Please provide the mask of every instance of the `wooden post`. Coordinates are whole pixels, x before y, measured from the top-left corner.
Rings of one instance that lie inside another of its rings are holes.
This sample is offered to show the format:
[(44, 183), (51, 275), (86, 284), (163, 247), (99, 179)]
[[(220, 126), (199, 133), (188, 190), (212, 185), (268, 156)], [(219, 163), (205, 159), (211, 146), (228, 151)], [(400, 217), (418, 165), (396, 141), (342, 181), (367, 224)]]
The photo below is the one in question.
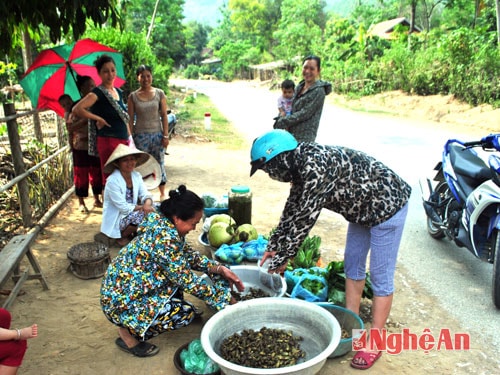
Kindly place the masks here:
[(38, 142), (43, 143), (43, 133), (42, 133), (40, 117), (38, 112), (37, 112), (33, 114), (34, 134), (35, 138)]
[[(20, 139), (18, 131), (18, 127), (16, 119), (7, 121), (7, 127), (8, 135), (12, 156), (16, 176), (23, 174), (26, 170), (23, 158), (22, 150), (20, 144)], [(24, 179), (18, 182), (18, 189), (21, 213), (24, 227), (28, 228), (32, 226), (32, 213), (29, 198), (29, 187), (27, 179)], [(3, 103), (3, 107), (6, 118), (7, 117), (16, 113), (15, 107), (14, 103)]]
[(60, 149), (66, 145), (68, 143), (65, 136), (65, 126), (64, 119), (56, 114), (56, 122), (57, 134), (58, 148)]

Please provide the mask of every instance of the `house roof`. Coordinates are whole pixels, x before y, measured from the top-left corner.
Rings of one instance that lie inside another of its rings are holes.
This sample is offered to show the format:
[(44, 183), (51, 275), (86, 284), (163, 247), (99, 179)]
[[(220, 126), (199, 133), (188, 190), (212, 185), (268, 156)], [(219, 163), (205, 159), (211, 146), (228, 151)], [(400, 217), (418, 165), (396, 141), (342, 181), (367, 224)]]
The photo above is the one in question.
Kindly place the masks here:
[(252, 65), (248, 66), (252, 69), (261, 70), (273, 70), (281, 68), (284, 68), (291, 64), (292, 62), (296, 63), (300, 61), (300, 58), (301, 57), (297, 56), (293, 58), (292, 57), (291, 61), (281, 60), (255, 65)]
[(201, 61), (200, 64), (204, 65), (209, 64), (219, 63), (223, 61), (219, 58), (213, 57), (211, 58), (207, 58)]
[[(401, 25), (410, 27), (410, 22), (404, 17), (397, 18), (381, 22), (371, 26), (368, 31), (368, 34), (377, 36), (381, 38), (387, 39), (391, 39), (391, 34), (396, 26)], [(421, 32), (421, 29), (416, 26), (414, 31)]]
[(273, 70), (275, 69), (284, 67), (286, 64), (284, 60), (280, 60), (272, 62), (256, 65), (252, 65), (248, 66), (252, 69), (261, 70)]

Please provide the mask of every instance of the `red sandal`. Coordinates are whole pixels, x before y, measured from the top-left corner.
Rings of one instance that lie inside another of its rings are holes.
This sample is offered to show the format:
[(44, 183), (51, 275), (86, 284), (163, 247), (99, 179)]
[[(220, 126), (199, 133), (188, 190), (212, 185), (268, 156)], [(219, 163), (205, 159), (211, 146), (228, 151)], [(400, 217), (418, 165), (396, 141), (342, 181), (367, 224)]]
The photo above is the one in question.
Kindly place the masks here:
[(351, 366), (357, 369), (361, 369), (363, 370), (368, 369), (373, 366), (374, 363), (379, 359), (382, 354), (382, 351), (376, 352), (358, 351), (354, 356), (351, 362)]

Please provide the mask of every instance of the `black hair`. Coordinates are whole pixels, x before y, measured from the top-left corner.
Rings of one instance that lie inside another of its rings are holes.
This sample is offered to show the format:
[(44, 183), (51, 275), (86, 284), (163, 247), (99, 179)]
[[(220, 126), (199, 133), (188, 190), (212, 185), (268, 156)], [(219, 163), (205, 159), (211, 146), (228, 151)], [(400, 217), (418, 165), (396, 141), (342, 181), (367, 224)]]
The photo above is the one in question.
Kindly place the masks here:
[(94, 64), (98, 72), (100, 72), (104, 64), (111, 62), (116, 66), (116, 64), (114, 60), (111, 56), (104, 54), (100, 56), (94, 61)]
[(67, 99), (66, 98), (71, 100), (72, 102), (73, 100), (70, 95), (66, 94), (62, 94), (58, 99), (58, 103), (59, 102), (63, 99)]
[(294, 89), (295, 87), (295, 85), (294, 81), (290, 80), (291, 79), (287, 79), (283, 81), (281, 85), (281, 89)]
[(76, 85), (79, 92), (81, 92), (81, 90), (84, 84), (89, 81), (92, 80), (93, 80), (93, 78), (87, 75), (83, 76), (81, 75), (77, 75), (76, 81)]
[(160, 211), (164, 216), (171, 220), (175, 216), (184, 221), (188, 220), (194, 217), (196, 213), (204, 209), (204, 201), (195, 193), (187, 189), (185, 185), (179, 185), (177, 189), (169, 191), (169, 198), (161, 202)]
[(145, 71), (149, 71), (152, 75), (152, 68), (150, 66), (142, 64), (136, 70), (136, 76), (140, 75), (141, 73)]
[(321, 69), (321, 61), (320, 57), (319, 57), (315, 55), (309, 55), (304, 58), (303, 63), (304, 63), (309, 60), (313, 60), (317, 62), (318, 71), (322, 70)]

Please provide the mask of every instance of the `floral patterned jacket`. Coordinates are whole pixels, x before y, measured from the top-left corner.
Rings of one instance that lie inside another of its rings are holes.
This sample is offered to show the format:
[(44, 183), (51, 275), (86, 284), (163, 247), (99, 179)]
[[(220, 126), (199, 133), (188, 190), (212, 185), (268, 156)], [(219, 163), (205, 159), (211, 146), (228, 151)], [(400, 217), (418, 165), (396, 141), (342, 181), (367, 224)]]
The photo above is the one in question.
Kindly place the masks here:
[(193, 271), (208, 272), (208, 267), (219, 264), (195, 251), (186, 243), (185, 238), (179, 236), (177, 231), (172, 222), (160, 214), (151, 212), (145, 219), (138, 228), (138, 236), (119, 252), (117, 256), (108, 267), (101, 286), (101, 305), (104, 313), (142, 337), (158, 314), (169, 301), (172, 295), (179, 289), (205, 301), (207, 305), (216, 310), (220, 310), (230, 303), (231, 295), (229, 289), (211, 285), (205, 281)]

